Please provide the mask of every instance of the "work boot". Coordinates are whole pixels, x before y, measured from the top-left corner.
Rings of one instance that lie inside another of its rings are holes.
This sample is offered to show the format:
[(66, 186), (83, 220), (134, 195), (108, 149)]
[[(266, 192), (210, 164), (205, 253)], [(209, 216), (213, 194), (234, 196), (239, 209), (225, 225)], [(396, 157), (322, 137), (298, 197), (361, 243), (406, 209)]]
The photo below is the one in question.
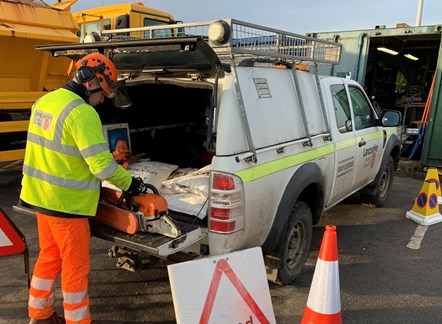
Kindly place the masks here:
[(49, 318), (43, 319), (36, 319), (32, 318), (29, 323), (30, 324), (65, 324), (66, 322), (63, 316), (59, 316), (58, 314), (54, 312)]

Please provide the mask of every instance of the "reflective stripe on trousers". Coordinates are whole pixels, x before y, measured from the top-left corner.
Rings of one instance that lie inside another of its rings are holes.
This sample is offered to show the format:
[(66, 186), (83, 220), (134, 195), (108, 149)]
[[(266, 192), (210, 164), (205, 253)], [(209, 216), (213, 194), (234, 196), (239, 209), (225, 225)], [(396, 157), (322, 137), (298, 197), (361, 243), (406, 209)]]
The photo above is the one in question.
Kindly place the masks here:
[(91, 320), (89, 310), (88, 283), (88, 277), (90, 266), (90, 233), (89, 222), (87, 218), (65, 218), (48, 216), (37, 212), (37, 217), (40, 251), (35, 265), (31, 283), (28, 307), (30, 318), (45, 319), (52, 315), (54, 308), (54, 284), (59, 274), (61, 274), (61, 285), (63, 296), (63, 304), (66, 322), (68, 324), (89, 324)]

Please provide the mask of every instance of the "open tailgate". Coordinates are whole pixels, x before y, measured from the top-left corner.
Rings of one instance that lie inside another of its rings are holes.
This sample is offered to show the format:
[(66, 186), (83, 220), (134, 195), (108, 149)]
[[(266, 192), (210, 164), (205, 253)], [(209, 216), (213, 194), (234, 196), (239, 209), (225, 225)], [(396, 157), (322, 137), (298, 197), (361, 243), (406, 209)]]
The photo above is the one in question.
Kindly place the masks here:
[(198, 225), (180, 221), (174, 219), (174, 223), (180, 228), (182, 234), (176, 238), (171, 238), (160, 234), (144, 232), (139, 231), (134, 234), (128, 234), (113, 228), (92, 219), (91, 217), (90, 222), (92, 235), (97, 237), (137, 251), (144, 252), (156, 256), (167, 256), (183, 250), (200, 240), (204, 238), (207, 234), (206, 230)]
[[(91, 231), (92, 235), (101, 239), (113, 242), (121, 246), (129, 248), (137, 251), (144, 252), (150, 255), (166, 257), (172, 254), (179, 252), (197, 242), (207, 236), (207, 229), (198, 225), (175, 219), (172, 212), (171, 217), (176, 225), (180, 228), (182, 234), (176, 238), (171, 238), (160, 234), (144, 232), (139, 231), (134, 234), (128, 234), (101, 223), (93, 219), (93, 217), (89, 218)], [(26, 207), (17, 205), (12, 208), (17, 212), (28, 215), (35, 215), (35, 211)]]

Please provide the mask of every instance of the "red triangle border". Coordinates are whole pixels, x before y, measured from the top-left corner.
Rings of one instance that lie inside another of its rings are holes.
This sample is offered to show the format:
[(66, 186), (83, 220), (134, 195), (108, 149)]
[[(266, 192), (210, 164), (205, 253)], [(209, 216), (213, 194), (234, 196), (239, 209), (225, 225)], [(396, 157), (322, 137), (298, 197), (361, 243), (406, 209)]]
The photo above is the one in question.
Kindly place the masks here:
[(25, 237), (24, 236), (7, 215), (4, 210), (0, 206), (0, 228), (8, 238), (11, 241), (12, 245), (8, 246), (0, 246), (0, 256), (6, 256), (19, 254), (23, 254), (27, 249)]
[(200, 319), (199, 324), (207, 324), (209, 321), (215, 299), (219, 286), (222, 274), (224, 273), (230, 281), (257, 318), (261, 324), (270, 324), (269, 320), (267, 319), (265, 315), (256, 303), (253, 298), (241, 282), (230, 266), (226, 260), (220, 259), (217, 263), (211, 283), (206, 299), (205, 303)]

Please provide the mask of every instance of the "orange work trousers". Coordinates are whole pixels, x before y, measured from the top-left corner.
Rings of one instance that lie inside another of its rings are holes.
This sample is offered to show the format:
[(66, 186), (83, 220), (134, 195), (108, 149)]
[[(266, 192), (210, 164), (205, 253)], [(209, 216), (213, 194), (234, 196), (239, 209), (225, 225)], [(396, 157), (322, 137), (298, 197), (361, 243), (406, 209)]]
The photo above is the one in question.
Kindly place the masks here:
[(49, 216), (37, 212), (37, 217), (40, 251), (35, 265), (30, 287), (28, 309), (29, 317), (37, 319), (44, 319), (50, 317), (54, 311), (54, 284), (59, 274), (61, 274), (61, 286), (63, 297), (64, 316), (67, 324), (89, 324), (91, 320), (89, 311), (88, 278), (90, 267), (90, 230), (88, 218), (66, 218)]

